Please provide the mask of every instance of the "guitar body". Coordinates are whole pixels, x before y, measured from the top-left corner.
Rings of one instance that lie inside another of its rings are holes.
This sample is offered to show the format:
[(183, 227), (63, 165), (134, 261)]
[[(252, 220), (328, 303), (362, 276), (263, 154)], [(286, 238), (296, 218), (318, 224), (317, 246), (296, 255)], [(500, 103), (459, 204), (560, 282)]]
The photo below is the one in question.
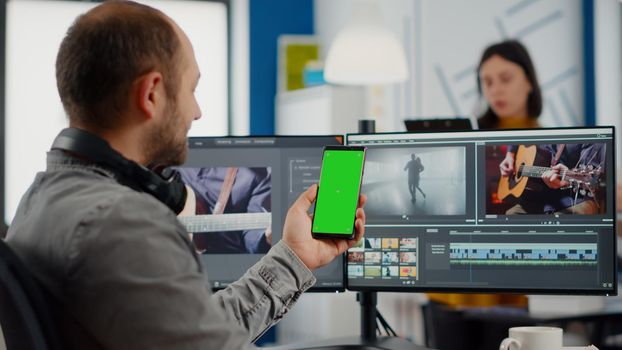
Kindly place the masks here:
[(508, 176), (501, 176), (497, 191), (498, 199), (503, 200), (517, 199), (523, 194), (525, 190), (538, 191), (542, 189), (544, 185), (541, 179), (527, 176), (523, 176), (520, 170), (522, 167), (541, 166), (549, 166), (551, 158), (546, 152), (538, 152), (537, 145), (519, 145), (515, 157), (515, 165), (514, 163), (515, 174)]

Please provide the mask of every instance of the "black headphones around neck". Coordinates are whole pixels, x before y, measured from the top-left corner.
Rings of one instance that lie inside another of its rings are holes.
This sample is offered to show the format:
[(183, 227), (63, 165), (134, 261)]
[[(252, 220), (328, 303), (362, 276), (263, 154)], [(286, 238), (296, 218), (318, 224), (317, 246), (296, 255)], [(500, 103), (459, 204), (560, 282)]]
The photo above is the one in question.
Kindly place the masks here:
[(185, 185), (178, 171), (168, 168), (161, 174), (124, 157), (110, 146), (105, 140), (89, 132), (75, 128), (67, 128), (62, 130), (53, 142), (51, 149), (69, 152), (85, 158), (94, 164), (100, 165), (110, 170), (117, 176), (120, 183), (137, 191), (151, 194), (177, 214), (181, 212), (185, 205), (187, 194)]

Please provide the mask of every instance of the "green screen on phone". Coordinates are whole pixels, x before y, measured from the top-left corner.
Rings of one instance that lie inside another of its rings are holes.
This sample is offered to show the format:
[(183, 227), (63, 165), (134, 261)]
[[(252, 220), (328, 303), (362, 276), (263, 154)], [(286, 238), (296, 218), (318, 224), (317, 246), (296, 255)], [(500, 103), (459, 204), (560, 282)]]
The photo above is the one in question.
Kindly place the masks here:
[(313, 227), (312, 232), (317, 233), (345, 235), (353, 235), (355, 217), (357, 206), (364, 159), (364, 150), (332, 150), (328, 149), (324, 151), (319, 188), (313, 221)]

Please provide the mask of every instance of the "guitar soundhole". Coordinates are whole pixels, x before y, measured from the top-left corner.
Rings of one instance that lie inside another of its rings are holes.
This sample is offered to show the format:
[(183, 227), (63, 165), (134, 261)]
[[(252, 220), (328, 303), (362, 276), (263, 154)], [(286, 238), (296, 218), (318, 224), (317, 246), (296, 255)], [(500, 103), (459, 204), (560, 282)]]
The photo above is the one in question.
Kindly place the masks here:
[(524, 162), (522, 163), (521, 163), (517, 170), (515, 175), (515, 179), (517, 182), (520, 181), (525, 164)]

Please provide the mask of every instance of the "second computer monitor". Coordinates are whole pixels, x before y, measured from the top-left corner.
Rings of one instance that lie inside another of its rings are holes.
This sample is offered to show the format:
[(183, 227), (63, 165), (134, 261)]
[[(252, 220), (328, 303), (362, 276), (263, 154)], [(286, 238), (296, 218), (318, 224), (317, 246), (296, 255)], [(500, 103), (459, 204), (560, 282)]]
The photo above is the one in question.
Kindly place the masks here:
[(362, 190), (369, 197), (366, 206), (367, 222), (365, 239), (347, 253), (348, 289), (361, 290), (561, 293), (582, 294), (611, 294), (616, 292), (614, 136), (613, 127), (592, 128), (484, 131), (420, 134), (397, 133), (389, 134), (347, 135), (347, 144), (368, 146)]
[[(178, 169), (185, 183), (189, 186), (194, 205), (181, 219), (192, 234), (193, 241), (202, 258), (212, 287), (217, 289), (225, 287), (238, 279), (274, 245), (281, 239), (284, 220), (288, 209), (301, 193), (319, 180), (323, 146), (328, 145), (338, 145), (343, 143), (343, 136), (300, 136), (296, 137), (222, 137), (190, 138), (187, 162)], [(339, 291), (344, 289), (343, 258), (339, 257), (328, 265), (314, 271), (317, 281), (313, 291)]]

